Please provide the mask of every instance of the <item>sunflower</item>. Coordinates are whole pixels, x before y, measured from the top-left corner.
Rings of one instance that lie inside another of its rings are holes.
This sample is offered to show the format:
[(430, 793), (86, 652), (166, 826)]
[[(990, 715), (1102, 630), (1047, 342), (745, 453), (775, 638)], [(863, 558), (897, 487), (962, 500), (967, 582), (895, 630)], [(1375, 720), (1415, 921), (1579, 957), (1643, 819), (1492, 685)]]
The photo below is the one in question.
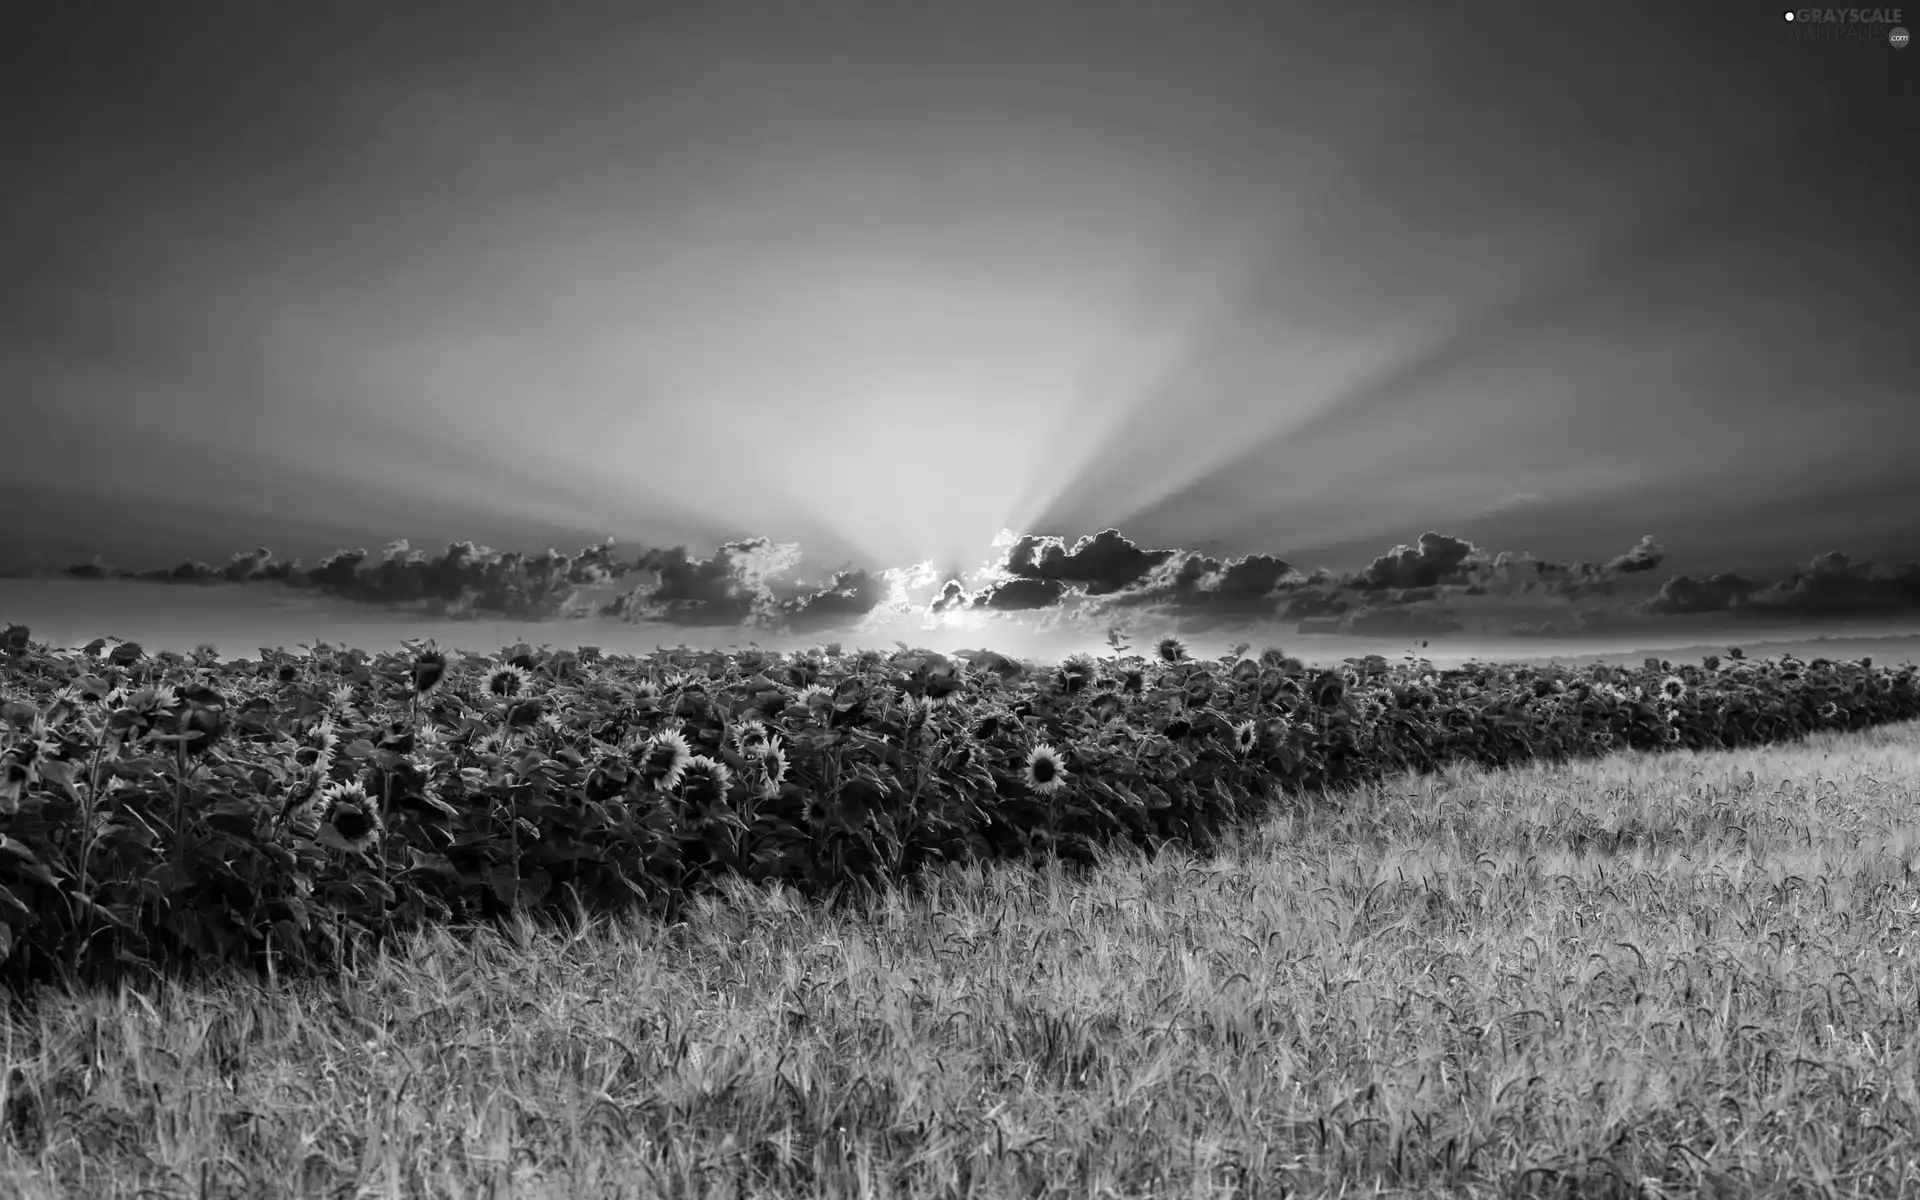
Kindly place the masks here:
[(359, 779), (330, 785), (318, 791), (316, 799), (323, 815), (331, 810), (334, 805), (341, 802), (362, 803), (368, 799), (364, 784)]
[(1186, 648), (1179, 638), (1173, 636), (1169, 636), (1159, 640), (1156, 646), (1156, 652), (1163, 661), (1170, 664), (1179, 662), (1186, 657)]
[(1670, 744), (1678, 744), (1682, 739), (1681, 731), (1676, 727), (1670, 726), (1666, 731), (1665, 740)]
[(332, 802), (326, 821), (343, 840), (356, 851), (364, 852), (378, 841), (383, 831), (383, 826), (377, 810), (362, 790), (353, 798), (337, 798)]
[(317, 833), (320, 823), (331, 804), (333, 788), (313, 790), (304, 800), (289, 803), (282, 816), (302, 835), (310, 838)]
[(693, 755), (687, 740), (678, 731), (663, 731), (650, 736), (632, 758), (645, 780), (663, 790), (669, 790), (678, 785)]
[(1024, 772), (1024, 779), (1029, 788), (1037, 793), (1046, 794), (1064, 787), (1067, 773), (1060, 754), (1053, 746), (1043, 743), (1035, 747), (1029, 755)]
[(725, 764), (705, 755), (697, 754), (689, 756), (682, 766), (678, 784), (681, 791), (690, 799), (709, 802), (723, 798), (732, 779), (732, 772)]
[(433, 694), (443, 683), (448, 665), (445, 655), (431, 647), (414, 658), (412, 666), (412, 685), (415, 696), (424, 698)]
[(757, 763), (764, 778), (762, 793), (763, 797), (770, 799), (778, 795), (787, 768), (784, 747), (776, 734), (758, 749)]
[(1668, 675), (1659, 686), (1658, 693), (1671, 701), (1678, 701), (1686, 695), (1688, 688), (1686, 681), (1677, 675)]
[(829, 707), (833, 701), (833, 691), (817, 683), (811, 683), (801, 689), (797, 698), (800, 704), (810, 709), (818, 707)]
[(334, 709), (343, 711), (353, 703), (354, 688), (350, 685), (344, 683), (337, 686), (330, 692), (329, 697), (331, 705)]
[(484, 689), (487, 694), (500, 699), (510, 699), (530, 693), (532, 684), (531, 677), (525, 669), (512, 664), (503, 664), (491, 668), (485, 677)]
[(134, 693), (129, 702), (129, 707), (138, 714), (149, 717), (158, 715), (161, 711), (170, 709), (179, 705), (181, 701), (176, 688), (171, 685), (149, 685)]
[(1124, 713), (1126, 705), (1124, 700), (1117, 691), (1110, 688), (1095, 692), (1088, 702), (1088, 709), (1097, 721), (1104, 722), (1115, 719)]
[(1233, 726), (1233, 742), (1236, 752), (1243, 756), (1251, 752), (1256, 745), (1257, 735), (1254, 721), (1250, 719)]
[(750, 757), (753, 751), (766, 743), (769, 735), (767, 728), (763, 721), (753, 718), (749, 718), (742, 721), (732, 732), (732, 739), (736, 749), (741, 755)]
[(340, 739), (330, 715), (317, 724), (309, 733), (304, 746), (296, 754), (296, 760), (310, 763), (316, 777), (324, 777), (331, 767)]
[(928, 698), (936, 704), (946, 703), (965, 688), (965, 677), (961, 667), (953, 663), (938, 664), (929, 670), (926, 685)]
[(650, 680), (642, 680), (635, 686), (632, 705), (636, 710), (645, 711), (656, 708), (661, 697), (661, 688)]
[(1058, 674), (1062, 689), (1070, 695), (1085, 689), (1093, 678), (1097, 669), (1093, 658), (1083, 654), (1075, 654), (1068, 657), (1059, 669)]

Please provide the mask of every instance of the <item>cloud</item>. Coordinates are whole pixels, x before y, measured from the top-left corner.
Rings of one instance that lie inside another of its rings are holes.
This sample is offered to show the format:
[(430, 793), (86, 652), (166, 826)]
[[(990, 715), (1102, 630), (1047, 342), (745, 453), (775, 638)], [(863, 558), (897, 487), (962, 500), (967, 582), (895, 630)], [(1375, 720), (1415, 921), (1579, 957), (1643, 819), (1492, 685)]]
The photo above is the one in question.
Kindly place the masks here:
[(1032, 611), (1051, 607), (1061, 600), (1067, 588), (1060, 581), (1026, 578), (1017, 578), (989, 586), (973, 596), (972, 608), (1003, 612)]
[(1721, 572), (1702, 582), (1683, 575), (1672, 577), (1662, 585), (1658, 594), (1640, 606), (1644, 612), (1676, 615), (1726, 611), (1742, 603), (1762, 585), (1735, 574)]
[(970, 605), (972, 597), (958, 580), (948, 580), (942, 584), (938, 593), (928, 606), (929, 614), (939, 614), (964, 610)]
[(880, 576), (863, 569), (837, 571), (827, 587), (780, 602), (779, 609), (784, 625), (797, 631), (811, 632), (832, 627), (865, 617), (880, 607), (887, 594), (888, 585)]
[(1515, 492), (1506, 495), (1486, 505), (1476, 515), (1484, 517), (1504, 512), (1538, 502), (1542, 499), (1541, 494), (1528, 492)]
[(1601, 568), (1604, 575), (1636, 573), (1654, 569), (1666, 558), (1665, 551), (1651, 535), (1644, 535), (1634, 547), (1625, 553), (1610, 560)]
[(1665, 562), (1666, 550), (1650, 535), (1604, 561), (1551, 562), (1524, 551), (1490, 551), (1434, 530), (1388, 551), (1351, 574), (1301, 569), (1266, 552), (1223, 558), (1183, 549), (1145, 549), (1112, 528), (1077, 539), (1005, 531), (994, 541), (1001, 553), (976, 571), (936, 570), (931, 563), (881, 569), (849, 566), (807, 583), (797, 576), (801, 547), (761, 537), (726, 542), (704, 558), (683, 547), (641, 550), (624, 559), (612, 539), (572, 554), (499, 552), (469, 541), (427, 555), (398, 538), (376, 556), (363, 549), (337, 550), (309, 569), (277, 559), (265, 547), (234, 554), (219, 567), (195, 560), (143, 572), (117, 570), (98, 559), (68, 569), (74, 576), (206, 585), (274, 583), (363, 603), (419, 607), (433, 617), (503, 616), (535, 620), (594, 615), (680, 625), (810, 633), (831, 629), (858, 632), (898, 618), (942, 621), (961, 613), (1015, 621), (1035, 631), (1121, 628), (1141, 635), (1237, 628), (1255, 636), (1290, 626), (1299, 633), (1402, 637), (1477, 631), (1487, 635), (1546, 636), (1645, 630), (1668, 620), (1709, 614), (1805, 619), (1858, 614), (1920, 613), (1920, 563), (1877, 565), (1834, 553), (1821, 555), (1773, 582), (1723, 572), (1703, 580), (1674, 575), (1643, 601), (1615, 599), (1614, 593)]
[(1345, 586), (1359, 591), (1373, 591), (1397, 588), (1422, 588), (1444, 583), (1470, 584), (1472, 576), (1464, 569), (1477, 560), (1476, 547), (1463, 540), (1431, 531), (1421, 535), (1415, 545), (1400, 545), (1376, 559), (1346, 582)]
[(1317, 591), (1303, 592), (1288, 599), (1280, 614), (1283, 620), (1300, 621), (1340, 616), (1354, 607), (1352, 603), (1337, 596)]
[[(772, 586), (775, 577), (792, 569), (801, 560), (799, 546), (760, 537), (724, 543), (710, 558), (693, 558), (682, 545), (641, 555), (637, 566), (654, 573), (656, 582), (638, 587), (609, 607), (611, 614), (693, 626), (731, 625), (759, 628), (776, 624), (782, 605)], [(843, 590), (841, 586), (829, 586), (826, 596)], [(830, 604), (823, 594), (816, 602)]]
[(1089, 596), (1112, 594), (1142, 579), (1147, 572), (1171, 559), (1177, 552), (1169, 550), (1143, 550), (1112, 527), (1090, 537), (1083, 537), (1069, 550), (1061, 537), (1022, 535), (1008, 548), (1003, 569), (1017, 579), (1057, 582), (1082, 587)]
[(1177, 554), (1156, 566), (1135, 585), (1111, 597), (1110, 606), (1124, 608), (1150, 607), (1168, 615), (1271, 616), (1278, 609), (1282, 586), (1301, 579), (1288, 562), (1262, 553), (1224, 560), (1196, 553)]
[(1831, 552), (1812, 559), (1803, 570), (1751, 595), (1751, 605), (1757, 610), (1801, 616), (1831, 616), (1865, 614), (1920, 613), (1920, 561), (1897, 564), (1855, 563), (1842, 553)]
[(1664, 548), (1649, 534), (1627, 551), (1601, 564), (1584, 561), (1562, 564), (1539, 559), (1527, 552), (1502, 551), (1490, 557), (1476, 550), (1468, 554), (1457, 577), (1467, 579), (1469, 588), (1481, 589), (1473, 594), (1512, 597), (1528, 595), (1552, 596), (1571, 600), (1587, 594), (1610, 595), (1616, 577), (1650, 571), (1666, 559)]
[(257, 579), (264, 580), (285, 580), (290, 574), (292, 565), (276, 561), (271, 551), (263, 547), (250, 552), (235, 553), (221, 573), (223, 579), (229, 582), (245, 582)]

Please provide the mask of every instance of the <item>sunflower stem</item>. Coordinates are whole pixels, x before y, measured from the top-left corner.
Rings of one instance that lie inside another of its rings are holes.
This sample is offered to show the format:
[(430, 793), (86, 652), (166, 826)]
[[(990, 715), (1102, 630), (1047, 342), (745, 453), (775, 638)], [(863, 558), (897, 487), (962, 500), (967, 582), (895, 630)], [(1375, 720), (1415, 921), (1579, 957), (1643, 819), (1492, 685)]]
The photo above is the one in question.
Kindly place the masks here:
[(183, 827), (184, 811), (186, 745), (184, 741), (177, 741), (176, 746), (176, 773), (174, 793), (173, 822), (173, 830), (176, 842), (175, 850), (176, 868), (184, 863), (185, 851), (185, 840)]
[[(91, 900), (88, 877), (91, 853), (95, 840), (93, 816), (98, 798), (99, 763), (105, 737), (110, 736), (109, 731), (103, 729), (101, 739), (95, 743), (88, 771), (88, 787), (86, 801), (80, 808), (81, 830), (77, 895), (84, 899)], [(77, 937), (74, 952), (73, 969), (77, 979), (85, 940)], [(87, 924), (91, 925), (92, 913), (90, 908), (86, 913)], [(80, 919), (76, 912), (76, 933), (79, 933)]]

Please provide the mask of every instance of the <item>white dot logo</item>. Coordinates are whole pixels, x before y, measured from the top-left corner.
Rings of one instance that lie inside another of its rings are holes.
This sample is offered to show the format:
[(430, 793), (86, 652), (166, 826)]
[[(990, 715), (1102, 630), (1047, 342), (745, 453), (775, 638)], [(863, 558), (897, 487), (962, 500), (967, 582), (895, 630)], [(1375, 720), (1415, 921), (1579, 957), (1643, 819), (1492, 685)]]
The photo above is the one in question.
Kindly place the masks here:
[(1789, 10), (1785, 12), (1785, 20), (1790, 23), (1796, 19), (1793, 11)]
[(1889, 44), (1896, 49), (1904, 49), (1909, 43), (1909, 32), (1903, 27), (1894, 27), (1889, 34)]

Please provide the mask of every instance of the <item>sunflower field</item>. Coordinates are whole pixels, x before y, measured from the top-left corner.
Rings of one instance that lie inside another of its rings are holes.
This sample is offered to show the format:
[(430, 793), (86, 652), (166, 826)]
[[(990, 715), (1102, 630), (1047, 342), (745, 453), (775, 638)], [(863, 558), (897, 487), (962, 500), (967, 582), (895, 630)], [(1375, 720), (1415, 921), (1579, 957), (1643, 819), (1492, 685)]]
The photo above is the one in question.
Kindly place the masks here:
[(380, 655), (323, 644), (224, 663), (208, 648), (190, 656), (101, 639), (79, 651), (53, 651), (13, 625), (0, 640), (0, 974), (11, 988), (242, 966), (270, 974), (328, 970), (388, 935), (433, 921), (459, 925), (525, 912), (556, 921), (640, 906), (672, 921), (691, 896), (729, 877), (778, 881), (826, 902), (943, 862), (1049, 858), (1086, 866), (1100, 843), (1126, 839), (1149, 850), (1176, 839), (1204, 852), (1222, 831), (1286, 804), (1409, 771), (1597, 756), (1622, 748), (1692, 750), (1749, 746), (1920, 717), (1917, 672), (1853, 662), (1709, 658), (1704, 665), (1570, 668), (1471, 664), (1455, 670), (1374, 655), (1319, 669), (1276, 650), (1195, 660), (1171, 637), (1146, 657), (1125, 652), (1043, 666), (984, 651), (948, 656), (925, 650), (659, 651), (644, 658), (519, 645), (492, 656), (461, 655), (416, 642)]

